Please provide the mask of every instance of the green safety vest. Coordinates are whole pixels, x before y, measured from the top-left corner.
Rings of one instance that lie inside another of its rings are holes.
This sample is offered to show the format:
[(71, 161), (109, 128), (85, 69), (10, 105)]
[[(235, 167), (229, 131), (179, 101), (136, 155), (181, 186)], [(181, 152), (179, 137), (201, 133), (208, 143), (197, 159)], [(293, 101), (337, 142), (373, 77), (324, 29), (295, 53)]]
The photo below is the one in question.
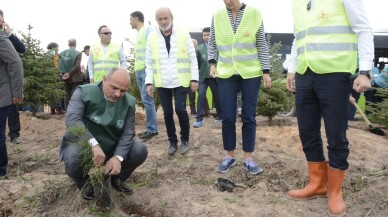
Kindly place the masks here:
[(117, 103), (112, 103), (106, 100), (104, 96), (97, 83), (97, 84), (89, 84), (80, 86), (82, 90), (82, 100), (85, 107), (83, 120), (88, 130), (96, 139), (107, 157), (112, 156), (115, 150), (117, 143), (125, 129), (124, 130), (125, 122), (129, 114), (134, 114), (135, 104), (135, 98), (128, 93), (126, 93)]
[[(177, 61), (176, 65), (178, 73), (178, 77), (180, 84), (184, 87), (189, 87), (191, 76), (190, 67), (190, 63), (187, 52), (187, 47), (186, 47), (188, 40), (188, 36), (187, 38), (188, 33), (187, 31), (178, 29), (176, 30), (177, 40), (177, 52), (176, 50), (177, 57)], [(164, 38), (159, 39), (159, 34), (156, 32), (151, 32), (148, 38), (150, 42), (153, 73), (154, 83), (155, 87), (163, 87), (163, 82), (161, 78), (161, 67), (160, 58), (161, 54), (160, 51), (159, 40), (164, 40)], [(173, 42), (170, 43), (173, 44)]]
[(73, 67), (76, 60), (76, 58), (80, 52), (76, 50), (74, 49), (76, 48), (70, 48), (66, 50), (61, 52), (60, 54), (61, 58), (59, 60), (58, 68), (63, 74), (66, 73), (70, 72)]
[(149, 27), (150, 26), (143, 26), (139, 31), (137, 35), (136, 42), (134, 49), (135, 55), (135, 66), (134, 68), (135, 72), (146, 69), (145, 68), (145, 63), (146, 45), (146, 40), (147, 42), (146, 34)]
[(121, 66), (120, 65), (120, 59), (119, 55), (120, 47), (118, 44), (110, 43), (107, 48), (106, 46), (106, 51), (104, 54), (103, 49), (103, 45), (100, 43), (96, 43), (90, 50), (91, 54), (92, 52), (93, 57), (94, 69), (93, 67), (94, 75), (94, 82), (98, 82), (102, 80), (105, 75), (110, 72), (113, 68)]
[(235, 34), (233, 32), (228, 15), (227, 10), (225, 9), (219, 10), (214, 16), (215, 37), (218, 51), (219, 52), (217, 64), (218, 77), (223, 78), (228, 78), (237, 72), (245, 79), (257, 77), (262, 75), (261, 63), (258, 57), (258, 50), (256, 46), (256, 34), (261, 26), (262, 24), (262, 17), (260, 11), (252, 7), (247, 6), (244, 11), (243, 17)]
[(356, 34), (352, 31), (342, 0), (333, 0), (315, 1), (311, 11), (306, 10), (307, 0), (294, 0), (293, 5), (294, 27), (298, 58), (298, 64), (295, 71), (303, 75), (308, 67), (317, 74), (321, 74), (337, 72), (348, 72), (353, 74), (356, 71), (358, 50)]

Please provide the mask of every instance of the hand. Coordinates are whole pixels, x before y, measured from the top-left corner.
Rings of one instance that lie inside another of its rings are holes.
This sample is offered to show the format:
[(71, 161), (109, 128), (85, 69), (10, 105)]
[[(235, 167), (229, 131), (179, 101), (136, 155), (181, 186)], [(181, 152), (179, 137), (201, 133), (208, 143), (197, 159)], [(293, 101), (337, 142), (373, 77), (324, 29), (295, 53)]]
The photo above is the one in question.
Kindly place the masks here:
[(353, 104), (356, 102), (355, 98), (350, 95), (349, 97), (349, 101), (352, 105)]
[(358, 75), (356, 79), (354, 80), (353, 87), (354, 90), (360, 93), (363, 92), (367, 91), (370, 87), (371, 89), (371, 80), (365, 75)]
[(121, 171), (121, 162), (115, 157), (111, 157), (106, 164), (104, 173), (106, 174), (113, 175), (119, 175)]
[(153, 85), (147, 85), (146, 89), (147, 87), (147, 94), (151, 97), (153, 98), (154, 96), (154, 92)]
[(272, 83), (271, 78), (269, 74), (263, 74), (263, 77), (262, 78), (264, 83), (264, 87), (267, 88), (271, 88)]
[(4, 22), (3, 21), (2, 26), (4, 29), (4, 30), (9, 37), (12, 33), (12, 30), (8, 23)]
[(23, 98), (13, 98), (12, 100), (12, 104), (19, 104), (23, 103)]
[(291, 92), (295, 92), (295, 83), (294, 85), (295, 77), (295, 73), (288, 73), (286, 79), (286, 88)]
[(99, 145), (95, 145), (97, 146), (92, 147), (93, 157), (93, 159), (92, 159), (95, 166), (99, 166), (103, 165), (104, 162), (106, 157), (105, 154)]
[(70, 77), (69, 73), (65, 73), (62, 77), (63, 80), (66, 80), (70, 78)]
[(216, 67), (214, 64), (211, 64), (210, 66), (209, 75), (213, 78), (215, 78), (218, 74)]
[(198, 82), (194, 81), (191, 81), (190, 84), (191, 92), (194, 92), (198, 90)]

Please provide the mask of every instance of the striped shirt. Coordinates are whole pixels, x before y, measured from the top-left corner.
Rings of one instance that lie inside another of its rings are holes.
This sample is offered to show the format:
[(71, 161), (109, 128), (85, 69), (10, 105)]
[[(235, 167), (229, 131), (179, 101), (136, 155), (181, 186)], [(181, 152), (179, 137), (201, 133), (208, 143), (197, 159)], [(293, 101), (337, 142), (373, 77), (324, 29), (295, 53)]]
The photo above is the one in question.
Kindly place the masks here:
[[(256, 34), (256, 46), (258, 50), (258, 57), (261, 62), (262, 68), (265, 73), (269, 73), (270, 66), (269, 53), (269, 52), (265, 35), (263, 23)], [(208, 46), (208, 59), (209, 63), (216, 63), (218, 58), (218, 52), (216, 43), (215, 39), (214, 22), (214, 17), (213, 15), (211, 25), (210, 36)], [(235, 34), (241, 22), (246, 6), (246, 4), (243, 4), (243, 5), (239, 10), (237, 14), (236, 19), (237, 20), (233, 21), (232, 11), (228, 9), (227, 10), (228, 15), (231, 25), (234, 34)]]

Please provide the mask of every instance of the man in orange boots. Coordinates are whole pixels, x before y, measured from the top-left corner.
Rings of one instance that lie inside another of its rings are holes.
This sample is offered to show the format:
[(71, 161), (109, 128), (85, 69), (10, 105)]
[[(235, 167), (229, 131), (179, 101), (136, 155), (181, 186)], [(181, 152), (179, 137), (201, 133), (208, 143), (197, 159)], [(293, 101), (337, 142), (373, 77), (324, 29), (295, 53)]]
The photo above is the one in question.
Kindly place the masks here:
[[(347, 159), (349, 154), (348, 143), (346, 136), (351, 77), (357, 67), (357, 57), (359, 57), (359, 75), (354, 82), (353, 88), (358, 92), (364, 92), (371, 86), (370, 73), (372, 69), (374, 48), (373, 39), (373, 33), (366, 18), (362, 0), (293, 0), (293, 7), (295, 38), (293, 44), (286, 82), (287, 90), (296, 91), (296, 108), (299, 131), (305, 155), (308, 162), (309, 184), (302, 189), (289, 191), (287, 197), (294, 200), (306, 200), (318, 197), (328, 196), (328, 215), (333, 216), (344, 216), (346, 212), (346, 206), (343, 199), (342, 188), (345, 172), (349, 165)], [(328, 141), (328, 163), (325, 159), (320, 129), (322, 116), (324, 120), (326, 134)]]

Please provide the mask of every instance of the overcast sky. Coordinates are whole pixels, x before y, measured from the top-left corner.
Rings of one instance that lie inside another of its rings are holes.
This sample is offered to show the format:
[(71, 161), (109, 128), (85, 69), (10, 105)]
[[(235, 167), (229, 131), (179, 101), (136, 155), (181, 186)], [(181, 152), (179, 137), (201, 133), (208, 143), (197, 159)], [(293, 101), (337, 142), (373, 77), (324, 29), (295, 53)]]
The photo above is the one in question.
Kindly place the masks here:
[[(152, 25), (156, 25), (155, 18), (155, 11), (160, 7), (165, 6), (170, 8), (174, 16), (174, 24), (178, 26), (184, 26), (190, 29), (190, 31), (199, 31), (206, 26), (210, 26), (211, 18), (214, 12), (218, 9), (224, 6), (223, 0), (109, 0), (65, 0), (54, 1), (44, 0), (1, 0), (0, 8), (4, 13), (5, 21), (9, 23), (16, 33), (21, 30), (26, 33), (28, 24), (31, 24), (34, 28), (32, 32), (33, 37), (40, 40), (42, 48), (46, 48), (47, 44), (53, 41), (58, 43), (60, 51), (68, 48), (67, 43), (68, 39), (73, 38), (77, 39), (77, 49), (82, 50), (84, 45), (89, 44), (93, 44), (99, 40), (97, 32), (99, 26), (106, 25), (110, 27), (113, 33), (112, 40), (119, 43), (123, 42), (125, 38), (135, 39), (136, 35), (136, 31), (131, 29), (129, 22), (129, 16), (131, 12), (138, 10), (144, 12), (146, 22), (151, 21)], [(263, 14), (265, 32), (292, 32), (293, 28), (292, 20), (291, 5), (292, 0), (241, 0), (241, 2), (260, 8)], [(388, 32), (388, 0), (363, 0), (371, 24), (375, 32)]]

